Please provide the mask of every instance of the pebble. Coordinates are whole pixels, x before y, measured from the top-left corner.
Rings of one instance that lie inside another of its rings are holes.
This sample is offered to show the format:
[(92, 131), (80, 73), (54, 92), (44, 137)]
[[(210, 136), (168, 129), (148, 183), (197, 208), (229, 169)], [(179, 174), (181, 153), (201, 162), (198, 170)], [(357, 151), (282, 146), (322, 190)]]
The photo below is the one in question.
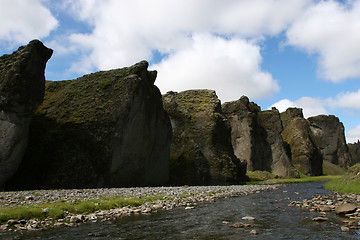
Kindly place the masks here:
[(319, 212), (320, 216), (312, 218), (313, 221), (329, 221), (328, 217), (324, 217), (325, 214), (334, 213), (341, 215), (348, 219), (343, 221), (347, 225), (341, 227), (341, 231), (349, 231), (353, 229), (359, 229), (360, 211), (360, 194), (351, 194), (353, 193), (344, 194), (333, 192), (335, 193), (325, 196), (315, 196), (311, 199), (305, 199), (301, 201), (291, 201), (288, 206), (297, 207), (307, 209), (311, 212)]
[[(67, 212), (64, 218), (56, 220), (49, 218), (43, 221), (34, 219), (17, 221), (18, 220), (10, 220), (5, 224), (0, 226), (0, 231), (27, 230), (31, 231), (45, 229), (52, 227), (63, 227), (76, 226), (84, 222), (102, 222), (121, 217), (129, 216), (133, 214), (150, 214), (159, 210), (169, 210), (173, 208), (182, 206), (187, 210), (193, 209), (197, 202), (213, 202), (218, 198), (223, 198), (247, 195), (253, 193), (257, 193), (261, 191), (277, 189), (280, 185), (275, 184), (273, 185), (241, 185), (219, 186), (194, 186), (172, 187), (147, 187), (123, 188), (76, 189), (50, 190), (17, 191), (11, 192), (0, 192), (0, 207), (18, 206), (34, 204), (50, 203), (59, 201), (68, 202), (83, 201), (97, 199), (100, 197), (109, 197), (118, 196), (126, 198), (131, 197), (163, 196), (163, 200), (157, 200), (152, 203), (148, 202), (138, 207), (125, 207), (117, 209), (104, 210), (84, 215), (71, 214)], [(44, 214), (50, 210), (45, 208), (43, 210)], [(246, 226), (250, 226), (250, 224), (242, 223)]]
[(255, 235), (259, 234), (258, 233), (256, 230), (252, 230), (251, 229), (250, 234)]

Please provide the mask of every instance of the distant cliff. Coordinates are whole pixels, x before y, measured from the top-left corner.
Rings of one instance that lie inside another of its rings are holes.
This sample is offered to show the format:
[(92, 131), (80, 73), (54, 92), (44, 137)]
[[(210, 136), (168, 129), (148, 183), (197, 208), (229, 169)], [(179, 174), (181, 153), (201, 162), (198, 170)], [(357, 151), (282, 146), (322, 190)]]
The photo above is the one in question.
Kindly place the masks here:
[(296, 167), (299, 171), (306, 175), (314, 176), (318, 176), (323, 174), (323, 158), (319, 149), (315, 142), (315, 137), (311, 130), (310, 126), (310, 122), (303, 117), (302, 109), (298, 108), (288, 108), (285, 112), (281, 113), (281, 119), (284, 126), (284, 130), (282, 134), (284, 141), (289, 145), (291, 152), (291, 161)]
[(230, 122), (231, 128), (231, 137), (235, 155), (242, 161), (247, 162), (247, 169), (250, 171), (258, 170), (271, 172), (276, 175), (283, 177), (296, 177), (298, 175), (287, 153), (281, 134), (283, 128), (278, 110), (261, 111), (260, 107), (254, 103), (249, 101), (247, 97), (243, 96), (239, 100), (231, 102), (225, 103), (222, 106), (223, 110)]
[(310, 125), (312, 131), (315, 137), (315, 143), (319, 148), (322, 154), (324, 159), (332, 163), (340, 166), (346, 168), (350, 167), (352, 162), (351, 156), (346, 142), (345, 137), (344, 126), (336, 116), (330, 115), (321, 115), (317, 116), (308, 118)]
[(241, 163), (234, 154), (230, 139), (230, 126), (228, 121), (222, 113), (220, 102), (214, 91), (208, 90), (191, 90), (178, 93), (170, 92), (163, 96), (164, 107), (170, 116), (173, 129), (173, 139), (170, 154), (170, 174), (171, 184), (180, 185), (186, 184), (197, 185), (224, 184), (235, 184), (246, 180), (246, 163)]
[(355, 165), (354, 164), (360, 163), (360, 142), (358, 139), (358, 142), (354, 143), (352, 143), (348, 144), (348, 147), (350, 155), (352, 159), (351, 165)]
[(7, 184), (7, 188), (63, 188), (141, 186), (159, 185), (167, 183), (169, 176), (168, 166), (171, 135), (171, 127), (169, 118), (162, 106), (162, 97), (159, 90), (154, 84), (156, 76), (156, 71), (147, 71), (148, 63), (144, 61), (127, 68), (93, 73), (74, 80), (65, 81), (47, 82), (44, 101), (35, 113), (30, 129), (29, 145), (24, 158), (17, 173)]

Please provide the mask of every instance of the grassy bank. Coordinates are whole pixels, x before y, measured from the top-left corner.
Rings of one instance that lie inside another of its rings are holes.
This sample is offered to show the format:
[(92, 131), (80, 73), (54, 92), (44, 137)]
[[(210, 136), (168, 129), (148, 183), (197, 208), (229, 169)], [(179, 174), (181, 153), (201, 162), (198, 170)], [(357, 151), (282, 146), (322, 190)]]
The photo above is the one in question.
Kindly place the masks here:
[(331, 181), (340, 179), (343, 176), (339, 175), (335, 175), (313, 176), (308, 176), (301, 174), (300, 173), (300, 178), (275, 178), (275, 175), (271, 173), (264, 171), (248, 171), (247, 174), (251, 181), (246, 184), (261, 184), (282, 183), (301, 183), (305, 182), (326, 181)]
[(334, 191), (346, 193), (355, 193), (360, 194), (360, 164), (356, 164), (348, 169), (347, 173), (341, 178), (337, 179), (325, 184), (326, 188)]
[(86, 214), (95, 212), (99, 210), (106, 210), (123, 207), (127, 206), (132, 207), (140, 206), (146, 202), (152, 202), (156, 200), (162, 200), (164, 196), (155, 196), (151, 197), (141, 197), (143, 198), (135, 197), (126, 198), (122, 197), (105, 197), (93, 200), (79, 201), (62, 201), (51, 203), (10, 207), (0, 207), (0, 223), (2, 224), (6, 223), (9, 219), (16, 220), (22, 220), (37, 219), (42, 220), (47, 218), (51, 218), (55, 220), (65, 217), (67, 213), (78, 214)]

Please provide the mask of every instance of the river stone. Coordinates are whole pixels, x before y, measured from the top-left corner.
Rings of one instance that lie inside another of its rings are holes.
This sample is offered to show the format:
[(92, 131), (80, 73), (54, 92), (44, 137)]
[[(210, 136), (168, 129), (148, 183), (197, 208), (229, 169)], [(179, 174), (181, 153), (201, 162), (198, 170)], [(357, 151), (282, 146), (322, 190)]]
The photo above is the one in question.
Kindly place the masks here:
[(349, 203), (347, 203), (340, 205), (335, 208), (335, 212), (338, 214), (348, 214), (356, 212), (357, 208), (358, 207), (353, 204)]
[(259, 234), (258, 233), (256, 230), (252, 230), (251, 229), (250, 234), (255, 235)]
[(314, 221), (318, 221), (319, 222), (326, 221), (329, 219), (325, 217), (315, 217), (311, 219)]
[(252, 225), (250, 224), (241, 222), (237, 222), (233, 224), (232, 223), (232, 227), (237, 228), (244, 228), (249, 227)]
[(341, 231), (346, 232), (350, 231), (350, 228), (345, 226), (342, 226), (341, 229)]
[(44, 74), (46, 63), (51, 56), (53, 51), (45, 46), (38, 40), (33, 40), (27, 45), (21, 47), (10, 55), (7, 54), (0, 57), (0, 186), (4, 184), (9, 178), (15, 174), (22, 161), (28, 142), (29, 125), (33, 114), (43, 100), (44, 94), (45, 78)]
[(319, 206), (318, 208), (320, 212), (331, 212), (332, 210), (330, 206)]
[(243, 219), (241, 220), (254, 221), (255, 219), (255, 218), (250, 216), (246, 216), (241, 218)]

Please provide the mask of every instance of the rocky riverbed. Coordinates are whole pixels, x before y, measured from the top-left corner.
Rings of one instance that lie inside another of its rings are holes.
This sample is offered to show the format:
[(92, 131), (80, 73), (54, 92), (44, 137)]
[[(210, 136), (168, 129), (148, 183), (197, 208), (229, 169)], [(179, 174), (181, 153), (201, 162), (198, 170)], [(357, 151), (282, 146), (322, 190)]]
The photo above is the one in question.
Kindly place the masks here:
[(349, 231), (352, 229), (359, 229), (360, 227), (359, 223), (360, 219), (360, 194), (351, 194), (332, 193), (334, 194), (323, 196), (319, 195), (314, 197), (311, 199), (305, 199), (301, 201), (291, 201), (289, 206), (295, 206), (300, 208), (307, 209), (312, 212), (319, 212), (319, 216), (311, 219), (314, 221), (320, 222), (327, 221), (332, 221), (332, 217), (331, 219), (328, 214), (335, 213), (341, 217), (342, 217), (343, 226), (341, 228), (342, 231)]
[(105, 197), (119, 196), (124, 197), (144, 197), (157, 196), (161, 195), (163, 200), (156, 200), (152, 202), (147, 202), (138, 207), (126, 207), (115, 209), (103, 210), (88, 214), (83, 214), (75, 215), (68, 212), (64, 218), (58, 219), (53, 219), (49, 218), (42, 220), (35, 219), (27, 220), (9, 220), (7, 223), (0, 226), (0, 231), (39, 230), (54, 227), (58, 227), (75, 226), (87, 222), (107, 221), (116, 218), (128, 216), (135, 214), (149, 214), (161, 210), (169, 210), (175, 207), (183, 207), (187, 210), (191, 210), (195, 206), (197, 202), (209, 202), (213, 201), (217, 198), (222, 198), (246, 195), (266, 190), (275, 190), (280, 185), (233, 185), (231, 186), (194, 186), (172, 187), (154, 187), (132, 188), (113, 188), (89, 189), (51, 190), (18, 191), (10, 192), (0, 192), (0, 207), (9, 207), (47, 203), (57, 202), (62, 201), (67, 202), (71, 202), (89, 200)]

